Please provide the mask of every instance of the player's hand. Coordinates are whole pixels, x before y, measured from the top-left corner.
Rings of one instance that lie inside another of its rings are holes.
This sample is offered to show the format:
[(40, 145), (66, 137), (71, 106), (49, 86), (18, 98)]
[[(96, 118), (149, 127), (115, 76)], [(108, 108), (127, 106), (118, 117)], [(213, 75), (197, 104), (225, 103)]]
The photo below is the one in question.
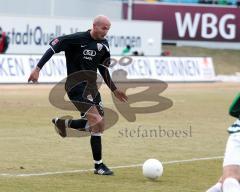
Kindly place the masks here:
[(122, 102), (127, 102), (128, 98), (125, 93), (117, 89), (114, 91), (113, 92), (116, 98), (118, 98), (118, 100), (120, 100)]
[(40, 69), (37, 67), (31, 72), (31, 73), (28, 79), (28, 83), (33, 82), (33, 83), (37, 83), (38, 81)]

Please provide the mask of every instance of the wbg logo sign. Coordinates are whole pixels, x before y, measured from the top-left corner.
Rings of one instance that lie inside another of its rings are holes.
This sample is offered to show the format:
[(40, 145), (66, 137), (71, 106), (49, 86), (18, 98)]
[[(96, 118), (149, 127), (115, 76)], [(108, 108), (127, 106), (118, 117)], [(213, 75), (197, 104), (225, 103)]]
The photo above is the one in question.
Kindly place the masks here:
[(219, 17), (212, 13), (194, 13), (196, 14), (192, 15), (189, 13), (185, 13), (185, 15), (181, 15), (181, 13), (176, 11), (175, 16), (177, 27), (179, 37), (183, 38), (189, 35), (189, 37), (193, 39), (197, 37), (197, 32), (200, 31), (201, 38), (208, 39), (213, 39), (218, 37), (216, 36), (219, 36), (224, 39), (228, 40), (232, 40), (236, 38), (236, 24), (233, 23), (234, 22), (236, 23), (236, 16), (232, 14), (226, 14), (220, 17)]

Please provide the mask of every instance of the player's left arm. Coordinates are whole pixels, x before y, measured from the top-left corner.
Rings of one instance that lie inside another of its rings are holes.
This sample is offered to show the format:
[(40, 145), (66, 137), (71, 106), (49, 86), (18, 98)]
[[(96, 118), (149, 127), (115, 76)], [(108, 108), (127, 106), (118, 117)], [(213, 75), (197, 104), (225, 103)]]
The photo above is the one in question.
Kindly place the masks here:
[(110, 89), (114, 94), (116, 98), (122, 102), (127, 102), (128, 98), (125, 93), (117, 88), (111, 78), (108, 68), (110, 65), (111, 60), (110, 59), (110, 51), (109, 46), (107, 40), (103, 45), (105, 49), (104, 48), (105, 52), (104, 55), (103, 55), (99, 65), (98, 64), (98, 69), (100, 73), (104, 80), (104, 81)]
[(107, 67), (101, 64), (98, 67), (98, 69), (100, 73), (104, 80), (104, 81), (110, 89), (114, 94), (116, 98), (117, 98), (121, 101), (123, 102), (127, 102), (128, 98), (125, 93), (118, 89), (115, 85), (111, 78), (109, 71)]

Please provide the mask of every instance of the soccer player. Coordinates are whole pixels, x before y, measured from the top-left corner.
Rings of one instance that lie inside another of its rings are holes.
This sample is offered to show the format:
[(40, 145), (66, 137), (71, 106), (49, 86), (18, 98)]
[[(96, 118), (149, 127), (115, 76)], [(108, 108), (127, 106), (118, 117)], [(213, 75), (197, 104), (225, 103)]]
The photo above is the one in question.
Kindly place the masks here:
[[(83, 112), (86, 119), (80, 119), (76, 120), (55, 118), (52, 121), (57, 128), (59, 133), (62, 137), (66, 137), (66, 128), (76, 128), (76, 129), (84, 127), (89, 128), (91, 135), (90, 140), (95, 167), (94, 174), (105, 175), (113, 175), (113, 172), (102, 162), (102, 151), (101, 136), (104, 130), (104, 115), (101, 103), (101, 97), (98, 91), (96, 82), (97, 76), (97, 69), (98, 69), (106, 84), (118, 99), (122, 102), (126, 102), (128, 99), (124, 92), (120, 91), (114, 84), (111, 78), (107, 67), (108, 67), (110, 60), (110, 52), (108, 43), (105, 38), (110, 28), (111, 24), (109, 18), (103, 15), (97, 15), (95, 18), (91, 29), (85, 32), (79, 32), (69, 35), (63, 36), (53, 39), (50, 43), (50, 48), (45, 53), (39, 61), (36, 67), (29, 76), (28, 82), (36, 83), (38, 80), (40, 71), (46, 62), (51, 58), (53, 54), (63, 51), (65, 52), (67, 72), (67, 80), (65, 86), (68, 96), (73, 103), (82, 114)], [(76, 84), (75, 80), (80, 78), (81, 80)]]
[(229, 111), (230, 115), (238, 119), (228, 128), (229, 135), (230, 134), (227, 142), (226, 147), (223, 164), (223, 174), (222, 176), (217, 183), (206, 191), (207, 192), (240, 192), (240, 183), (239, 185), (240, 177), (240, 93), (238, 93), (238, 94), (231, 105)]

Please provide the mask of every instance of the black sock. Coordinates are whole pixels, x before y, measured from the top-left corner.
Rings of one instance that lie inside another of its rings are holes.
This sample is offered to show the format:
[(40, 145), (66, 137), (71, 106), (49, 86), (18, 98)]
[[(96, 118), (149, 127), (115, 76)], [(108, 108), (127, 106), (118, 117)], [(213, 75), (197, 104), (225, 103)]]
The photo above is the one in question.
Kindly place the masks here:
[(70, 120), (69, 123), (69, 127), (74, 129), (85, 128), (87, 121), (86, 119), (79, 119), (75, 120)]
[[(101, 140), (101, 136), (94, 136), (92, 135), (90, 140), (92, 151), (94, 161), (101, 161), (102, 159), (102, 147)], [(100, 164), (95, 163), (95, 168), (99, 168), (98, 167)]]

